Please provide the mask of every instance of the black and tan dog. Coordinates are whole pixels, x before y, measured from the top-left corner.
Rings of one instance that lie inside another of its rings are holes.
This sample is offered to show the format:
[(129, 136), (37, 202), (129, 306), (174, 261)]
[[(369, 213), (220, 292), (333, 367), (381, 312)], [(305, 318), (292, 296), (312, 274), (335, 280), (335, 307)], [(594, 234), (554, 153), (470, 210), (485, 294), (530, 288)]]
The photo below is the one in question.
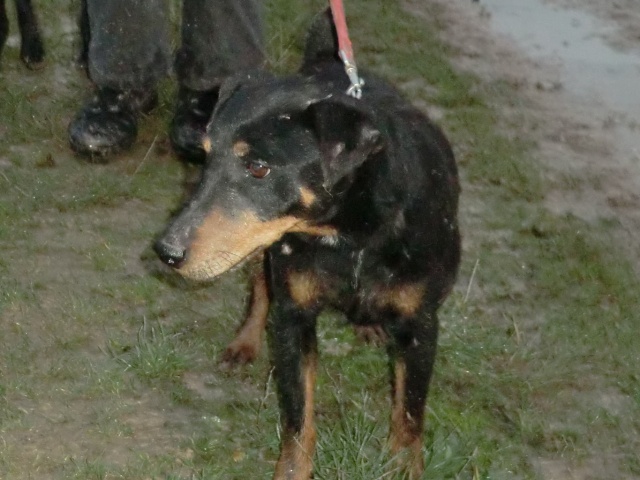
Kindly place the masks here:
[(417, 480), (423, 472), (422, 438), (425, 401), (435, 356), (438, 327), (436, 311), (452, 287), (459, 262), (460, 241), (456, 217), (459, 189), (456, 166), (449, 144), (439, 129), (387, 84), (368, 74), (362, 101), (345, 95), (349, 83), (337, 55), (328, 12), (313, 25), (300, 74), (280, 79), (261, 73), (237, 77), (224, 84), (204, 142), (209, 157), (201, 181), (194, 194), (154, 246), (161, 259), (191, 279), (210, 279), (228, 271), (256, 253), (264, 251), (264, 272), (254, 284), (253, 305), (246, 325), (226, 355), (249, 360), (255, 353), (269, 308), (267, 327), (270, 351), (275, 370), (283, 427), (281, 452), (274, 479), (310, 479), (315, 439), (313, 416), (314, 383), (317, 359), (316, 318), (325, 306), (340, 310), (356, 325), (384, 328), (388, 337), (392, 377), (391, 450), (397, 453), (410, 477)]
[[(27, 67), (34, 69), (39, 68), (44, 59), (44, 49), (35, 13), (32, 5), (31, 0), (15, 0), (19, 28), (21, 39), (21, 44), (20, 57)], [(9, 27), (9, 23), (6, 11), (5, 0), (0, 0), (0, 55), (8, 35)]]

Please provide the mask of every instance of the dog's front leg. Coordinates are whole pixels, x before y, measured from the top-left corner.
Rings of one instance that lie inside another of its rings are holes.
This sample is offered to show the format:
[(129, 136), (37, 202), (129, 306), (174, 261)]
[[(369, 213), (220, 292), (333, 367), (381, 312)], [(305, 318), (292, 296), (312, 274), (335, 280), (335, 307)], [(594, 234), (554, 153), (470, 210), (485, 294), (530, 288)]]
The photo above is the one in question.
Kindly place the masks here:
[(227, 365), (244, 364), (254, 361), (257, 357), (260, 351), (270, 305), (268, 288), (265, 276), (264, 268), (261, 264), (258, 270), (253, 274), (251, 282), (251, 294), (247, 314), (242, 326), (234, 339), (227, 347), (223, 353), (222, 358), (222, 362)]
[(422, 439), (425, 404), (435, 357), (438, 329), (436, 311), (424, 312), (414, 318), (404, 318), (396, 320), (390, 329), (391, 339), (390, 345), (392, 386), (392, 404), (391, 427), (389, 442), (392, 453), (396, 454), (401, 465), (411, 480), (422, 479), (423, 470)]
[(315, 328), (315, 314), (301, 309), (288, 299), (276, 301), (269, 324), (269, 343), (278, 393), (282, 423), (281, 453), (275, 469), (274, 480), (309, 480), (312, 472), (312, 459), (315, 446), (316, 433), (313, 418), (313, 404), (317, 359), (317, 342)]

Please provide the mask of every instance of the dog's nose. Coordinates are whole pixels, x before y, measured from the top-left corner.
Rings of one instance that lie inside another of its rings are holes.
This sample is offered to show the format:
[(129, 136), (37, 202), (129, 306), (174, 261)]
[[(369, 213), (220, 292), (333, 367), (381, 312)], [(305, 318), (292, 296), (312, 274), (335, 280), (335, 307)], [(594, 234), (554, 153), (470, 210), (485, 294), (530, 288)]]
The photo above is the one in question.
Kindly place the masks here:
[(154, 247), (155, 252), (164, 263), (174, 268), (180, 268), (180, 266), (183, 262), (186, 256), (186, 251), (181, 247), (175, 245), (169, 242), (165, 239), (161, 238), (155, 242)]

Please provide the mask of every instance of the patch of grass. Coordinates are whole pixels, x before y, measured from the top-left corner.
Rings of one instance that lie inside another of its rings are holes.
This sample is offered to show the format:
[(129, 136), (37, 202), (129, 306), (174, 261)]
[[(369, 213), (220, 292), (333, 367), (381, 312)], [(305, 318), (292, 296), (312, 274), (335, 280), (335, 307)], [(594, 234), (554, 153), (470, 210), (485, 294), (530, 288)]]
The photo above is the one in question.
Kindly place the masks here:
[(89, 461), (70, 458), (62, 473), (65, 479), (90, 480), (108, 480), (112, 479), (141, 480), (160, 478), (170, 480), (197, 479), (201, 478), (215, 480), (225, 478), (213, 475), (213, 469), (207, 471), (207, 475), (212, 474), (212, 476), (200, 476), (186, 467), (176, 468), (171, 458), (159, 456), (141, 456), (133, 464), (123, 467), (100, 459)]
[[(7, 397), (8, 393), (10, 387), (8, 387), (2, 383), (0, 383), (0, 430), (11, 422), (15, 421), (20, 417), (20, 413), (9, 401)], [(2, 373), (0, 370), (0, 374)], [(1, 456), (0, 459), (1, 462)]]
[(188, 365), (188, 358), (181, 350), (178, 340), (178, 335), (168, 335), (161, 324), (149, 325), (145, 319), (138, 332), (137, 341), (134, 346), (126, 345), (119, 345), (112, 341), (108, 347), (114, 358), (125, 365), (127, 371), (133, 372), (140, 378), (147, 381), (155, 380), (168, 381), (174, 381), (185, 371)]
[(341, 403), (341, 398), (336, 399), (339, 406), (339, 417), (337, 421), (332, 420), (332, 425), (325, 424), (319, 431), (318, 440), (317, 462), (318, 466), (314, 476), (321, 479), (379, 479), (388, 478), (392, 473), (398, 475), (398, 467), (394, 462), (381, 439), (385, 438), (386, 433), (371, 412), (374, 405), (365, 394), (359, 399), (351, 399), (346, 405)]

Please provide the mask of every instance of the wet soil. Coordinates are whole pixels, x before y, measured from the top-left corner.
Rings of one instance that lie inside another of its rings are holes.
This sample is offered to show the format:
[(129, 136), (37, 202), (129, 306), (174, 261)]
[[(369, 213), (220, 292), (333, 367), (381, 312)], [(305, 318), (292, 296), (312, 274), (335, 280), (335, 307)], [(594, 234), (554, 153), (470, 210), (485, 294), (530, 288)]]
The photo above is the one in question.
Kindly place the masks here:
[(443, 13), (443, 40), (457, 50), (454, 60), (459, 68), (475, 73), (488, 83), (503, 82), (514, 88), (518, 100), (494, 106), (510, 120), (505, 128), (513, 130), (512, 134), (533, 140), (536, 145), (535, 155), (545, 170), (541, 173), (548, 187), (545, 204), (555, 213), (569, 213), (590, 221), (605, 221), (638, 270), (640, 255), (640, 91), (637, 87), (640, 76), (640, 10), (633, 0), (611, 2), (564, 0), (482, 0), (478, 2), (463, 0), (433, 0)]
[[(541, 175), (545, 183), (545, 204), (553, 213), (574, 215), (591, 223), (607, 226), (613, 247), (625, 252), (634, 268), (640, 273), (640, 67), (640, 6), (633, 0), (606, 2), (583, 0), (431, 0), (442, 16), (442, 40), (454, 49), (453, 61), (459, 69), (478, 75), (486, 85), (506, 85), (513, 94), (497, 95), (493, 106), (504, 117), (504, 129), (508, 135), (533, 141), (533, 154), (542, 169)], [(621, 473), (619, 459), (607, 455), (595, 456), (578, 463), (542, 455), (531, 460), (541, 478), (552, 480), (577, 480), (613, 478), (630, 478)], [(413, 13), (426, 14), (417, 1), (406, 3)]]

